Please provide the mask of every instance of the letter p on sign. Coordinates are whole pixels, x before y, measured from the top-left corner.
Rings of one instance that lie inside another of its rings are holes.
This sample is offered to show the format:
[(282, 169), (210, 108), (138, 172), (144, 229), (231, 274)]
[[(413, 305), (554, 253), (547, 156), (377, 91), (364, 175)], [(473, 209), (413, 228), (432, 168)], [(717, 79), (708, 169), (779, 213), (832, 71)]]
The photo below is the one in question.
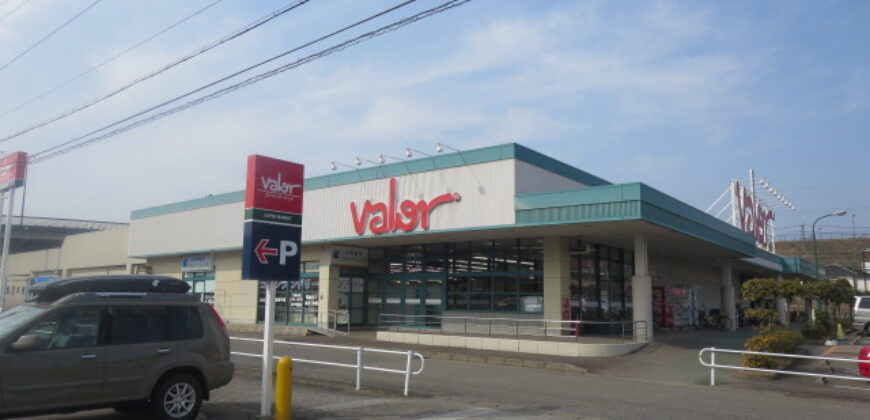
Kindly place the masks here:
[(287, 259), (296, 256), (298, 252), (298, 246), (295, 242), (287, 240), (280, 241), (280, 246), (279, 265), (286, 265)]

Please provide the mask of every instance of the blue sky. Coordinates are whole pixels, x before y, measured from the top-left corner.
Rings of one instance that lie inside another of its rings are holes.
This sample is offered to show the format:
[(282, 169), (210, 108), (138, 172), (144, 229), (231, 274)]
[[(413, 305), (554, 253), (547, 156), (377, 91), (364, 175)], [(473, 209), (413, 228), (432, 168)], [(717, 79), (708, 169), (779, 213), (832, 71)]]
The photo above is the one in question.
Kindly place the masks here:
[[(28, 215), (127, 221), (130, 210), (243, 188), (244, 156), (257, 153), (305, 163), (308, 176), (326, 174), (330, 160), (351, 163), (357, 154), (374, 160), (380, 152), (399, 156), (406, 146), (433, 152), (436, 139), (461, 150), (516, 141), (614, 182), (642, 181), (704, 210), (727, 186), (730, 179), (746, 180), (749, 167), (771, 182), (797, 206), (797, 212), (777, 208), (778, 232), (794, 232), (823, 213), (846, 208), (851, 216), (825, 221), (822, 229), (851, 231), (852, 212), (859, 230), (870, 231), (870, 184), (864, 168), (870, 156), (870, 48), (870, 3), (858, 1), (601, 2), (475, 0), (466, 5), (306, 65), (224, 97), (84, 149), (33, 166), (26, 198)], [(246, 35), (75, 116), (0, 145), (0, 150), (37, 152), (272, 55), (399, 2), (313, 1)], [(0, 73), (0, 114), (128, 47), (213, 1), (105, 0)], [(164, 64), (290, 2), (223, 0), (197, 17), (59, 91), (0, 120), (1, 136), (63, 111)], [(5, 63), (93, 0), (32, 0), (0, 23), (0, 62)], [(371, 24), (367, 30), (441, 2), (422, 0)], [(1, 17), (25, 0), (0, 0)]]

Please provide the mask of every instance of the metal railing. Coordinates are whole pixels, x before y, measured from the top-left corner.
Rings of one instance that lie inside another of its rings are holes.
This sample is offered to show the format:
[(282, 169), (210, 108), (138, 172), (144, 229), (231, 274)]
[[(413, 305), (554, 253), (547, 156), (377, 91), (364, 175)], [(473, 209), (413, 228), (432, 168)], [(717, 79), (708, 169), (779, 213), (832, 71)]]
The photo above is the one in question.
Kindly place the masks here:
[(322, 334), (331, 337), (335, 337), (336, 334), (340, 334), (346, 336), (350, 334), (350, 318), (348, 310), (328, 310), (326, 320), (319, 322), (315, 325), (308, 328)]
[(392, 314), (380, 314), (379, 319), (379, 329), (398, 332), (409, 331), (420, 333), (451, 334), (460, 334), (464, 336), (476, 336), (526, 338), (532, 337), (536, 338), (580, 341), (583, 336), (618, 336), (624, 344), (627, 341), (648, 341), (647, 323), (643, 321), (597, 321), (575, 320), (566, 321), (542, 319), (472, 317)]
[[(839, 362), (855, 364), (859, 364), (860, 360), (856, 358), (843, 358), (777, 353), (762, 352), (743, 350), (719, 349), (712, 347), (701, 349), (698, 355), (701, 365), (710, 368), (710, 385), (715, 387), (715, 369), (724, 369), (750, 371), (823, 378), (865, 381), (870, 380), (870, 378), (859, 376), (838, 375), (833, 373), (833, 369), (830, 365), (831, 362)], [(823, 361), (827, 366), (830, 373), (819, 373), (748, 367), (734, 365), (716, 364), (716, 353), (720, 353), (744, 355), (754, 355), (796, 359), (815, 360)], [(703, 357), (705, 353), (710, 353), (710, 362), (705, 361)], [(870, 362), (863, 363), (870, 365)]]
[[(400, 351), (366, 347), (333, 345), (275, 340), (275, 344), (356, 352), (356, 362), (352, 364), (292, 357), (293, 363), (300, 363), (336, 367), (350, 368), (356, 370), (355, 389), (360, 390), (362, 382), (362, 372), (366, 370), (404, 375), (404, 382), (403, 395), (408, 396), (411, 375), (417, 375), (423, 372), (425, 365), (425, 358), (419, 353), (410, 351)], [(398, 355), (405, 357), (405, 368), (401, 370), (374, 366), (365, 366), (364, 357), (365, 352), (374, 353)], [(230, 337), (231, 340), (263, 343), (262, 339), (239, 337)], [(233, 351), (231, 354), (239, 356), (262, 358), (261, 354), (238, 352)], [(420, 365), (418, 370), (412, 372), (412, 359), (415, 357), (420, 359)], [(274, 355), (275, 360), (283, 356)]]

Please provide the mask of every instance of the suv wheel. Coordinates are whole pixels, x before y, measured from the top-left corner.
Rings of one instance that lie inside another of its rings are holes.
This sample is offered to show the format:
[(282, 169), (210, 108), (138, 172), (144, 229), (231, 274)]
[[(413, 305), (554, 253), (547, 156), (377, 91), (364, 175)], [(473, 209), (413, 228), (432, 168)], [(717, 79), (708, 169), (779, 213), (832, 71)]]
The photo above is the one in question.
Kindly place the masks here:
[(195, 377), (185, 374), (175, 374), (162, 381), (155, 389), (151, 399), (152, 409), (159, 418), (169, 420), (188, 420), (193, 419), (197, 416), (203, 397), (202, 384)]
[(865, 337), (870, 337), (870, 322), (869, 322), (865, 324), (863, 331), (863, 333)]

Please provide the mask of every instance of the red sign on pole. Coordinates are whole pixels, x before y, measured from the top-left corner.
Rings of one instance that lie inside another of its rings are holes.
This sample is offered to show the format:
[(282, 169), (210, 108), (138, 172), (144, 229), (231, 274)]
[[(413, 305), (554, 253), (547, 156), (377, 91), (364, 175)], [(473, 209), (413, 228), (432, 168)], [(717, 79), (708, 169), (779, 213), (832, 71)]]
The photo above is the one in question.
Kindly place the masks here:
[(298, 164), (258, 155), (250, 155), (248, 159), (245, 208), (250, 209), (254, 208), (302, 215), (302, 208), (303, 176), (304, 167)]
[(19, 187), (24, 184), (26, 174), (27, 152), (16, 152), (0, 159), (0, 191)]
[(299, 275), (299, 267), (301, 235), (303, 187), (303, 165), (257, 155), (248, 156), (248, 162), (244, 233), (242, 278), (263, 281), (288, 281), (297, 279)]

